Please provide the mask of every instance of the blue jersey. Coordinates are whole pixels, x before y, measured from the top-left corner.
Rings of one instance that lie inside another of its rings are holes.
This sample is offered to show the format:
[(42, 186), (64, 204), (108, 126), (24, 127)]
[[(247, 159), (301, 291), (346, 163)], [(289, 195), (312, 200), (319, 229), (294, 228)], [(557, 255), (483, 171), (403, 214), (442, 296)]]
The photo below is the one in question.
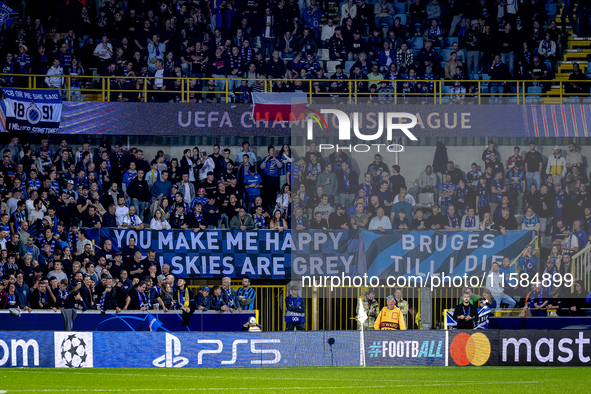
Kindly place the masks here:
[[(454, 194), (450, 195), (452, 196), (446, 197), (440, 197), (442, 211), (448, 207), (449, 206), (453, 204), (454, 198)], [(456, 187), (455, 186), (452, 182), (443, 182), (440, 186), (440, 192), (445, 192), (454, 191)]]
[(41, 186), (41, 183), (39, 179), (32, 180), (30, 179), (26, 181), (28, 187), (32, 187), (34, 190), (38, 190)]
[[(503, 185), (502, 182), (497, 179), (493, 179), (492, 183), (491, 184), (491, 190), (493, 184), (495, 188), (499, 190), (503, 189)], [(499, 204), (502, 201), (503, 193), (496, 193), (496, 200)]]
[(522, 182), (525, 178), (525, 174), (523, 170), (518, 170), (518, 171), (513, 169), (507, 173), (507, 179), (514, 181), (518, 180), (519, 182), (520, 183), (510, 185), (510, 191), (513, 192), (522, 192)]
[[(244, 179), (245, 186), (246, 185), (261, 185), (262, 183), (262, 177), (257, 173), (253, 174), (248, 174)], [(260, 196), (261, 193), (260, 188), (253, 188), (255, 187), (246, 189), (246, 193), (251, 196)]]
[(538, 215), (534, 214), (534, 216), (530, 218), (529, 218), (526, 216), (523, 217), (522, 225), (523, 223), (527, 228), (531, 228), (535, 226), (540, 222), (539, 217)]
[(242, 297), (246, 299), (250, 299), (252, 300), (250, 304), (246, 305), (242, 305), (242, 309), (245, 310), (254, 310), (254, 302), (256, 298), (256, 293), (254, 289), (250, 287), (247, 289), (243, 287), (242, 287), (236, 292), (236, 296), (239, 300), (241, 296)]
[(208, 197), (205, 196), (203, 197), (198, 196), (194, 198), (190, 206), (191, 210), (194, 208), (196, 203), (201, 203), (204, 207), (208, 202)]
[(268, 156), (264, 159), (265, 161), (268, 157), (269, 158), (266, 163), (264, 170), (264, 172), (267, 176), (278, 177), (280, 174), (280, 170), (278, 166), (277, 162), (275, 158), (270, 158), (270, 156)]
[[(554, 212), (554, 218), (557, 219), (561, 219), (562, 217), (564, 202), (565, 193), (561, 193), (561, 194), (556, 195), (555, 199)], [(558, 203), (562, 205), (562, 207), (558, 207)], [(578, 246), (582, 247), (581, 245)]]
[(478, 207), (481, 208), (489, 207), (490, 205), (490, 196), (487, 184), (485, 183), (483, 186), (480, 182), (477, 189), (478, 196), (479, 198), (478, 203)]

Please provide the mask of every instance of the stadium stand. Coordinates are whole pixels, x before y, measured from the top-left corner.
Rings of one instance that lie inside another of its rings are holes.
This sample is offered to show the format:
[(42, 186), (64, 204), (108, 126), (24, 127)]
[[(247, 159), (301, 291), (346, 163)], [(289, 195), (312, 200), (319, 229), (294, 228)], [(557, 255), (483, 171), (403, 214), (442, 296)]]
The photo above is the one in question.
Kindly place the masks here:
[[(253, 153), (247, 140), (239, 153), (213, 144), (213, 154), (194, 146), (185, 146), (182, 156), (170, 157), (163, 150), (148, 158), (141, 149), (118, 143), (71, 147), (67, 138), (23, 142), (15, 136), (2, 149), (1, 177), (2, 205), (0, 269), (6, 290), (0, 307), (49, 309), (66, 307), (138, 309), (175, 308), (174, 282), (154, 260), (136, 255), (132, 244), (119, 256), (108, 254), (108, 247), (95, 251), (85, 231), (105, 227), (160, 230), (169, 229), (373, 230), (477, 230), (508, 231), (522, 229), (537, 231), (549, 263), (541, 266), (524, 259), (519, 272), (565, 272), (573, 256), (586, 248), (591, 235), (591, 205), (588, 195), (587, 161), (575, 143), (562, 143), (545, 159), (537, 149), (535, 141), (501, 162), (493, 140), (476, 163), (460, 167), (449, 161), (435, 172), (429, 165), (414, 184), (403, 177), (400, 166), (383, 163), (381, 156), (357, 173), (346, 153), (323, 155), (312, 145), (298, 156), (288, 146), (257, 146), (260, 156)], [(252, 103), (252, 91), (305, 92), (313, 98), (351, 99), (357, 102), (398, 103), (437, 97), (440, 103), (539, 103), (586, 102), (589, 91), (586, 73), (591, 54), (584, 10), (576, 10), (578, 18), (567, 25), (564, 18), (573, 12), (557, 4), (533, 1), (518, 9), (486, 2), (406, 3), (356, 1), (352, 6), (325, 1), (233, 2), (197, 2), (61, 3), (50, 1), (31, 13), (10, 2), (22, 15), (3, 32), (0, 83), (7, 87), (58, 88), (66, 101)], [(101, 290), (116, 278), (122, 293), (105, 300)], [(208, 308), (221, 297), (213, 293), (202, 296), (202, 305)], [(34, 289), (24, 297), (13, 297), (26, 287)], [(223, 292), (225, 306), (231, 305), (230, 296)], [(126, 268), (111, 273), (113, 266)]]
[[(438, 97), (439, 102), (525, 102), (562, 103), (569, 97), (569, 102), (586, 102), (589, 92), (586, 73), (591, 54), (587, 10), (538, 1), (498, 7), (491, 2), (427, 2), (355, 1), (350, 8), (332, 1), (233, 2), (221, 1), (174, 2), (158, 1), (120, 3), (116, 1), (89, 3), (74, 1), (63, 4), (51, 0), (35, 10), (23, 9), (21, 3), (7, 3), (23, 14), (4, 31), (0, 53), (3, 85), (33, 88), (58, 87), (66, 100), (186, 102), (251, 102), (251, 91), (304, 91), (312, 97), (350, 98), (358, 102), (375, 102), (382, 92), (378, 83), (372, 91), (372, 81), (384, 79), (395, 92), (394, 102)], [(449, 71), (445, 70), (453, 51), (459, 59)], [(296, 79), (313, 80), (312, 84), (297, 84)], [(371, 78), (373, 64), (379, 65), (379, 71)], [(574, 23), (565, 19), (574, 12), (577, 16)], [(411, 62), (401, 48), (406, 43)], [(335, 74), (337, 64), (344, 66), (343, 72)], [(461, 80), (461, 86), (456, 88), (451, 80)], [(405, 79), (410, 81), (408, 88), (403, 87)]]
[[(0, 297), (2, 308), (14, 307), (39, 309), (64, 307), (72, 290), (81, 295), (86, 308), (97, 309), (112, 307), (139, 309), (143, 307), (140, 301), (128, 298), (125, 291), (112, 305), (101, 301), (102, 288), (111, 277), (125, 290), (145, 281), (147, 289), (165, 287), (169, 272), (149, 256), (143, 258), (134, 244), (126, 245), (119, 256), (107, 245), (94, 245), (86, 236), (87, 230), (107, 227), (140, 230), (192, 229), (303, 230), (355, 229), (382, 232), (395, 230), (490, 230), (495, 231), (530, 230), (539, 235), (543, 252), (530, 264), (528, 259), (519, 259), (518, 273), (567, 273), (572, 271), (571, 258), (586, 248), (591, 237), (591, 203), (588, 196), (587, 159), (574, 142), (563, 148), (556, 145), (548, 157), (542, 156), (533, 140), (522, 155), (519, 145), (501, 161), (498, 148), (492, 139), (478, 161), (461, 167), (449, 160), (436, 173), (430, 164), (414, 179), (406, 179), (400, 166), (385, 163), (378, 153), (362, 174), (356, 174), (351, 157), (343, 152), (322, 156), (313, 143), (297, 156), (287, 144), (276, 150), (273, 146), (254, 148), (268, 155), (254, 154), (247, 140), (238, 153), (214, 144), (212, 154), (208, 155), (203, 147), (185, 148), (182, 156), (170, 158), (161, 149), (149, 161), (141, 148), (124, 149), (120, 142), (70, 146), (67, 138), (44, 139), (34, 146), (14, 136), (2, 149), (3, 159), (0, 165), (0, 187), (2, 191), (2, 211), (0, 229), (0, 270), (7, 294), (26, 286), (34, 290), (25, 298)], [(44, 281), (50, 292), (39, 295), (39, 283)], [(155, 305), (157, 296), (146, 300), (146, 307)], [(169, 308), (175, 298), (171, 297), (161, 308)]]

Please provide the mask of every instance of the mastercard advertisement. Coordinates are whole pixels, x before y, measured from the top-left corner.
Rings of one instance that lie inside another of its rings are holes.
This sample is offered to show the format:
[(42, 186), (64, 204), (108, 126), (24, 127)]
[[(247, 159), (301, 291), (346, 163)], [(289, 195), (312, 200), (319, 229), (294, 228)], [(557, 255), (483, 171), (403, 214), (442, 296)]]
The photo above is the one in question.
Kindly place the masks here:
[(497, 331), (448, 331), (449, 350), (448, 357), (448, 365), (463, 366), (483, 366), (498, 365), (498, 342), (499, 336)]

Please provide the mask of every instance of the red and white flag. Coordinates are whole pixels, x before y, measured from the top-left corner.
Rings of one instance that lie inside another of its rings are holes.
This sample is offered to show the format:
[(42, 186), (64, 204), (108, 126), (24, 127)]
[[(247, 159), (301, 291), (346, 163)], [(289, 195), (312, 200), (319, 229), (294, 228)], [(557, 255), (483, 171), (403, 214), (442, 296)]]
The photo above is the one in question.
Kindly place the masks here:
[(256, 121), (285, 121), (296, 120), (306, 111), (306, 107), (308, 103), (308, 98), (306, 93), (299, 93), (295, 92), (285, 93), (274, 93), (252, 92), (254, 106), (253, 111), (253, 119)]

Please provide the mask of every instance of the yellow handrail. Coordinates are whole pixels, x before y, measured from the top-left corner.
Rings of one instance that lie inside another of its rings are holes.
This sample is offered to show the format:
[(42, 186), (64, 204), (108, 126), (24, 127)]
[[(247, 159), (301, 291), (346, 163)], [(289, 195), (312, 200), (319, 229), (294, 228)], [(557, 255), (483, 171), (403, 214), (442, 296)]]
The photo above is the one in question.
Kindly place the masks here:
[[(398, 85), (408, 80), (401, 79), (392, 81), (386, 80), (395, 92), (378, 92), (360, 91), (358, 84), (363, 82), (368, 86), (379, 81), (370, 79), (360, 80), (345, 79), (340, 81), (349, 89), (337, 93), (324, 91), (314, 94), (313, 87), (314, 82), (327, 83), (333, 80), (309, 78), (305, 80), (310, 103), (313, 102), (314, 97), (330, 97), (336, 95), (356, 104), (362, 99), (370, 100), (386, 96), (385, 100), (392, 101), (396, 104), (402, 99), (412, 98), (433, 99), (433, 103), (440, 104), (447, 100), (457, 100), (472, 99), (479, 104), (488, 103), (482, 100), (493, 96), (515, 99), (517, 104), (525, 104), (527, 98), (533, 97), (540, 98), (553, 98), (561, 103), (568, 97), (584, 97), (589, 95), (568, 94), (564, 90), (564, 80), (546, 80), (542, 81), (526, 80), (510, 80), (506, 81), (488, 80), (467, 80), (461, 81), (463, 86), (471, 84), (477, 85), (477, 93), (452, 93), (443, 89), (453, 84), (454, 80), (412, 80), (413, 84), (429, 83), (433, 85), (433, 90), (425, 94), (419, 92), (405, 93), (401, 92)], [(74, 89), (80, 92), (88, 101), (111, 101), (111, 93), (126, 93), (133, 92), (142, 93), (144, 102), (148, 102), (148, 90), (150, 90), (150, 97), (158, 98), (170, 94), (171, 90), (167, 89), (163, 91), (148, 89), (149, 84), (155, 77), (136, 76), (130, 77), (117, 76), (55, 75), (54, 77), (64, 77), (65, 85), (60, 89), (67, 100), (72, 99), (72, 78), (76, 78), (80, 81), (81, 89)], [(191, 101), (191, 94), (205, 94), (210, 92), (203, 90), (208, 80), (224, 81), (224, 89), (214, 91), (219, 95), (224, 97), (226, 102), (230, 101), (233, 92), (231, 88), (237, 79), (231, 78), (224, 78), (158, 77), (167, 81), (181, 80), (180, 91), (181, 101), (185, 103)], [(47, 89), (46, 85), (38, 86), (37, 79), (44, 79), (47, 75), (33, 74), (0, 74), (0, 76), (24, 77), (28, 89)], [(122, 79), (132, 82), (142, 80), (144, 86), (140, 89), (115, 89), (110, 83), (115, 79)], [(507, 83), (516, 88), (515, 92), (503, 92), (499, 93), (483, 92), (483, 88), (492, 83)], [(276, 81), (290, 82), (296, 79), (281, 79), (261, 80), (265, 92), (273, 91), (273, 86)], [(539, 86), (543, 84), (547, 87), (542, 93), (536, 92), (529, 93), (526, 89), (530, 86)], [(237, 80), (255, 81), (260, 81), (257, 79), (241, 78)], [(190, 89), (192, 80), (197, 90)], [(558, 88), (550, 88), (553, 84)]]

